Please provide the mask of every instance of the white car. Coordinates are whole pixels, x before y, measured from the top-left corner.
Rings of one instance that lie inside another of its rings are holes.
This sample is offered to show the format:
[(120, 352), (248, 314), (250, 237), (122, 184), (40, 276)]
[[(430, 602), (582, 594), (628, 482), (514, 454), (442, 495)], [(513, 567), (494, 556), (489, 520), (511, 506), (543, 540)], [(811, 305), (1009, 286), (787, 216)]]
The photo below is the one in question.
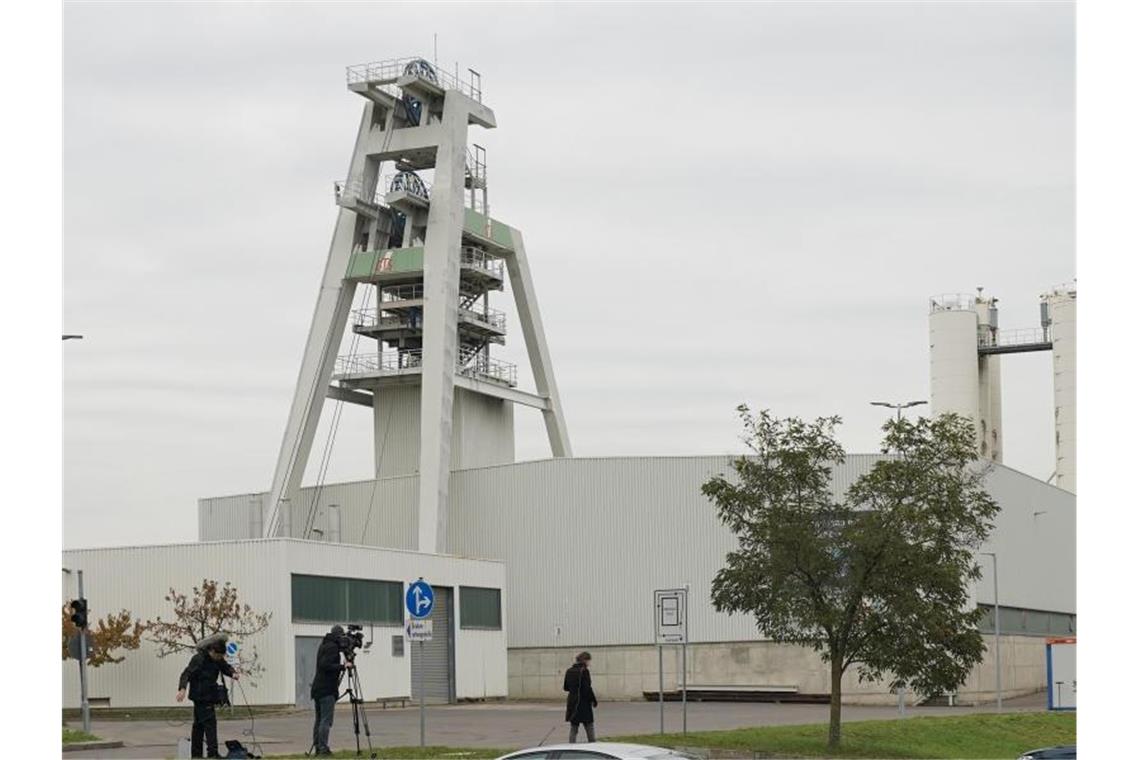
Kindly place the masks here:
[(637, 744), (602, 742), (572, 744), (555, 744), (521, 750), (498, 758), (498, 760), (674, 760), (681, 758), (692, 760), (695, 756), (671, 749)]

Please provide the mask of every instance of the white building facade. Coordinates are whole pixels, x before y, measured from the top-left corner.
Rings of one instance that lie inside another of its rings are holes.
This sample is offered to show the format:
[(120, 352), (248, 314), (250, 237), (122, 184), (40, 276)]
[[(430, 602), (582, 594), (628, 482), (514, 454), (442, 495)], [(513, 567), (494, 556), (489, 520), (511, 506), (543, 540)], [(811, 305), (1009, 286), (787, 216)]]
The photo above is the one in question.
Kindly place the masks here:
[[(712, 474), (731, 473), (732, 456), (564, 458), (455, 471), (451, 473), (448, 552), (456, 555), (493, 557), (505, 562), (508, 595), (504, 610), (509, 657), (510, 697), (561, 697), (561, 675), (574, 652), (586, 647), (593, 653), (596, 688), (604, 698), (637, 698), (657, 687), (657, 657), (653, 643), (652, 590), (690, 584), (689, 684), (794, 687), (803, 694), (827, 693), (827, 670), (813, 653), (763, 640), (750, 617), (717, 613), (709, 602), (712, 580), (736, 542), (699, 488)], [(1075, 495), (995, 463), (987, 487), (1002, 508), (990, 541), (978, 551), (998, 553), (1003, 639), (1003, 681), (1008, 695), (1044, 688), (1043, 636), (1075, 634)], [(343, 541), (401, 548), (416, 545), (416, 476), (322, 486), (316, 503), (317, 514), (336, 514)], [(249, 494), (199, 501), (200, 538), (205, 541), (244, 537), (261, 496)], [(837, 498), (878, 459), (878, 455), (851, 455), (832, 475)], [(987, 659), (959, 695), (987, 699), (993, 689), (992, 664)], [(854, 701), (890, 701), (883, 684), (858, 684), (853, 672), (846, 691)], [(978, 604), (993, 607), (991, 558), (978, 556), (984, 573), (975, 590)], [(666, 657), (666, 689), (679, 682), (680, 650)], [(315, 492), (306, 488), (300, 498), (309, 506)]]
[[(91, 622), (124, 608), (138, 618), (172, 620), (172, 606), (165, 598), (172, 590), (188, 595), (206, 579), (236, 587), (239, 601), (270, 617), (267, 629), (240, 642), (243, 657), (255, 652), (264, 672), (255, 682), (241, 681), (241, 689), (251, 705), (307, 705), (317, 643), (333, 624), (361, 623), (367, 648), (356, 655), (365, 700), (419, 696), (413, 671), (425, 667), (425, 697), (434, 702), (503, 697), (507, 692), (507, 654), (502, 599), (505, 594), (505, 565), (501, 562), (287, 539), (246, 540), (64, 551), (64, 598), (75, 598), (74, 571), (82, 569)], [(89, 695), (95, 705), (118, 707), (173, 705), (178, 679), (192, 652), (158, 658), (156, 644), (145, 640), (138, 651), (126, 651), (124, 662), (89, 669)], [(408, 583), (422, 576), (436, 592), (433, 641), (420, 650), (404, 639), (404, 595)], [(63, 663), (64, 707), (78, 707), (78, 667), (72, 659)], [(232, 697), (241, 704), (242, 692)]]

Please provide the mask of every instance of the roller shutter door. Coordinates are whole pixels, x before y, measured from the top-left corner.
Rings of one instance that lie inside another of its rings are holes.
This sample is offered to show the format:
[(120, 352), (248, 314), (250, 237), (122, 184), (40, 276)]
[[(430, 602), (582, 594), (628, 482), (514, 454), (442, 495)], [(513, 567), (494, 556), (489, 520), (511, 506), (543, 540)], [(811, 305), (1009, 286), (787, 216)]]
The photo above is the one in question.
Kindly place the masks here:
[(452, 588), (434, 587), (435, 603), (431, 616), (433, 623), (433, 640), (421, 644), (417, 642), (406, 642), (411, 651), (412, 698), (419, 700), (420, 678), (422, 668), (425, 701), (433, 703), (454, 703), (454, 651), (453, 596)]

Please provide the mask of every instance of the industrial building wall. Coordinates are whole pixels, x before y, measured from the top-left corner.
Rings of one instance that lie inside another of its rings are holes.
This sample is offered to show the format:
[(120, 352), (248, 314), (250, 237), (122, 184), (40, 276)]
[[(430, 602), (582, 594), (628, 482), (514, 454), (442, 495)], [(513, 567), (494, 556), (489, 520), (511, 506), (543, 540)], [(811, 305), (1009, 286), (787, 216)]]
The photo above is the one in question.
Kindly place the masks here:
[[(690, 687), (713, 686), (794, 687), (799, 694), (825, 695), (830, 692), (830, 666), (809, 648), (766, 641), (696, 643), (689, 647), (687, 661), (687, 682)], [(657, 649), (652, 645), (591, 647), (591, 670), (593, 686), (600, 700), (642, 699), (647, 691), (656, 693), (659, 682)], [(511, 649), (509, 655), (509, 692), (513, 699), (562, 699), (562, 676), (580, 647)], [(1046, 688), (1045, 637), (1002, 634), (1003, 698), (1009, 698), (1041, 691)], [(973, 669), (955, 695), (962, 704), (990, 703), (996, 696), (994, 636), (983, 636), (987, 647), (982, 663)], [(845, 704), (897, 704), (897, 696), (889, 691), (890, 677), (875, 683), (860, 682), (856, 665), (844, 675), (842, 690)], [(679, 645), (664, 648), (661, 665), (665, 692), (680, 690), (682, 657)], [(919, 697), (910, 693), (907, 701), (913, 704)]]
[[(989, 540), (979, 551), (997, 553), (999, 592), (1000, 606), (1076, 614), (1076, 539), (1075, 496), (1069, 492), (1002, 465), (995, 465), (987, 481), (987, 489), (1003, 508), (995, 520), (995, 528)], [(983, 575), (976, 585), (976, 601), (981, 604), (993, 604), (992, 558), (980, 555), (979, 560)]]
[[(188, 594), (205, 579), (232, 583), (238, 590), (239, 600), (256, 611), (272, 613), (271, 627), (242, 645), (257, 647), (262, 662), (271, 663), (256, 687), (244, 684), (249, 700), (264, 703), (292, 702), (292, 670), (272, 666), (286, 651), (292, 659), (291, 638), (287, 626), (290, 602), (283, 546), (278, 542), (256, 541), (225, 542), (64, 551), (63, 567), (84, 572), (85, 595), (89, 600), (91, 623), (107, 614), (125, 609), (142, 620), (157, 618), (172, 619), (171, 606), (164, 598), (172, 588)], [(155, 644), (144, 641), (139, 650), (126, 652), (124, 662), (88, 669), (90, 698), (110, 697), (112, 707), (174, 705), (179, 676), (189, 660), (190, 653), (158, 658)], [(78, 664), (71, 659), (63, 662), (64, 707), (78, 707)], [(65, 576), (65, 598), (75, 598), (74, 576)]]
[[(338, 527), (342, 543), (410, 550), (416, 547), (416, 521), (415, 506), (418, 501), (418, 478), (415, 474), (396, 477), (324, 485), (320, 488), (310, 487), (301, 489), (298, 504), (293, 505), (293, 537), (317, 539), (317, 534), (305, 535), (307, 520), (316, 496), (317, 518), (312, 524), (326, 540), (334, 532), (325, 520), (332, 513), (328, 508), (333, 505), (339, 506)], [(262, 503), (268, 494), (263, 493), (199, 499), (199, 539), (204, 542), (260, 537)]]
[[(714, 473), (731, 473), (732, 456), (550, 459), (452, 473), (448, 550), (453, 554), (504, 559), (511, 590), (505, 609), (510, 647), (615, 646), (648, 643), (652, 638), (651, 589), (691, 583), (690, 637), (699, 642), (754, 641), (760, 638), (749, 618), (716, 613), (708, 602), (712, 579), (736, 541), (717, 520), (713, 508), (700, 492), (700, 485)], [(988, 486), (1002, 507), (994, 537), (982, 550), (998, 554), (1001, 606), (1064, 612), (1075, 612), (1074, 495), (995, 463)], [(373, 513), (365, 541), (401, 547), (412, 545), (415, 524), (413, 478), (379, 480), (377, 498), (370, 500), (374, 481), (324, 487), (320, 501), (341, 504), (344, 541), (355, 542), (371, 500)], [(834, 472), (833, 491), (840, 497), (860, 474), (867, 472), (880, 455), (852, 455)], [(977, 602), (989, 605), (993, 596), (988, 557), (979, 557), (985, 574), (974, 590)], [(223, 509), (225, 500), (202, 500), (203, 509)], [(246, 518), (221, 520), (226, 525), (246, 524)], [(238, 498), (232, 503), (237, 510), (249, 501)]]
[[(503, 589), (501, 597), (508, 600), (503, 563), (365, 547), (275, 539), (67, 551), (63, 558), (65, 568), (84, 570), (85, 593), (90, 602), (92, 620), (125, 608), (140, 619), (171, 618), (171, 605), (163, 598), (171, 588), (188, 593), (205, 578), (231, 583), (238, 589), (240, 601), (257, 611), (273, 614), (268, 629), (241, 644), (245, 650), (255, 646), (265, 671), (255, 688), (245, 682), (246, 695), (252, 704), (293, 704), (296, 697), (295, 636), (323, 636), (329, 624), (292, 623), (291, 573), (406, 582), (420, 576), (440, 585), (468, 584)], [(91, 698), (109, 697), (113, 707), (173, 705), (179, 675), (189, 659), (189, 654), (157, 658), (155, 645), (145, 641), (139, 650), (128, 652), (123, 663), (89, 669)], [(455, 668), (457, 698), (507, 695), (506, 631), (456, 630), (456, 651), (481, 655), (483, 659), (457, 657)], [(374, 646), (357, 657), (366, 699), (410, 695), (410, 658), (407, 645), (403, 658), (392, 656), (391, 635), (403, 634), (402, 625), (367, 627), (365, 637), (375, 636)], [(78, 665), (70, 660), (63, 662), (64, 707), (78, 707)], [(65, 576), (64, 598), (75, 597), (73, 576)]]

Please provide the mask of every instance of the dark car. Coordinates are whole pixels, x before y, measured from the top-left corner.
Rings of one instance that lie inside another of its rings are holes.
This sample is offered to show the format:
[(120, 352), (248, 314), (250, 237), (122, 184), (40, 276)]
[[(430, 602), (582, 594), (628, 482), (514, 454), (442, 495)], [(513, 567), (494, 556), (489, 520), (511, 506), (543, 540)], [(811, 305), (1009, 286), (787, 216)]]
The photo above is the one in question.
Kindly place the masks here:
[(1075, 759), (1077, 754), (1075, 745), (1058, 746), (1027, 751), (1019, 756), (1018, 760), (1058, 760)]

